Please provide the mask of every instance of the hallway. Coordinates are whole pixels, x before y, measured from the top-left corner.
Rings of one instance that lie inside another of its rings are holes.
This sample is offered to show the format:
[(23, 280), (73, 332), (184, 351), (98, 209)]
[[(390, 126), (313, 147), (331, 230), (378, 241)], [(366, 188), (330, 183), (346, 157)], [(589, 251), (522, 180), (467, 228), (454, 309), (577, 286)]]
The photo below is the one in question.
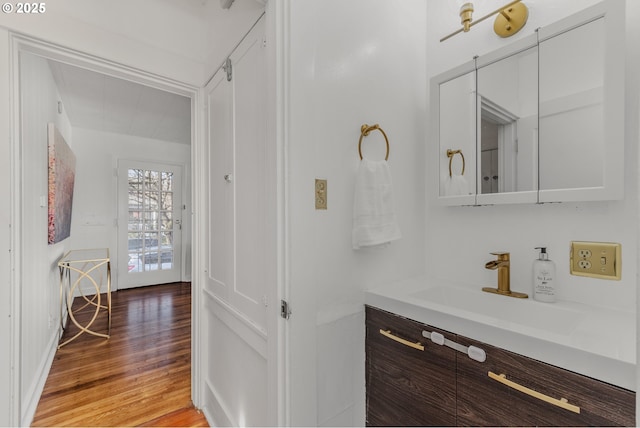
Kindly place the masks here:
[[(204, 416), (191, 405), (191, 283), (174, 283), (112, 292), (112, 319), (111, 338), (107, 340), (86, 334), (80, 336), (57, 352), (34, 418), (33, 426), (208, 426)], [(96, 321), (97, 331), (107, 331), (107, 316), (103, 313)], [(77, 327), (65, 330), (64, 337), (76, 334)]]

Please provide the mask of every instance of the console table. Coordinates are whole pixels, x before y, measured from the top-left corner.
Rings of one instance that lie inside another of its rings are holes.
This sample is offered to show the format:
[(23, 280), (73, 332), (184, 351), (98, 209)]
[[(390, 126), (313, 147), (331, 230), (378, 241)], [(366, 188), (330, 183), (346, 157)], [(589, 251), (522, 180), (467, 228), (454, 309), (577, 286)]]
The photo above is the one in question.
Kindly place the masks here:
[[(107, 247), (98, 249), (92, 249), (72, 250), (66, 253), (58, 263), (60, 274), (60, 320), (63, 333), (65, 328), (64, 324), (63, 311), (65, 307), (71, 321), (80, 329), (78, 333), (58, 345), (58, 349), (72, 341), (84, 333), (106, 338), (110, 338), (111, 320), (111, 276), (109, 251)], [(101, 309), (107, 311), (108, 325), (106, 334), (92, 330), (91, 327), (97, 318)], [(85, 322), (81, 322), (75, 316), (85, 308), (89, 308), (90, 314), (93, 310), (91, 318)], [(73, 304), (76, 293), (84, 300), (84, 304), (74, 309)], [(102, 302), (101, 287), (106, 279), (106, 302)], [(96, 291), (92, 295), (84, 289), (82, 285), (86, 285), (89, 291)]]

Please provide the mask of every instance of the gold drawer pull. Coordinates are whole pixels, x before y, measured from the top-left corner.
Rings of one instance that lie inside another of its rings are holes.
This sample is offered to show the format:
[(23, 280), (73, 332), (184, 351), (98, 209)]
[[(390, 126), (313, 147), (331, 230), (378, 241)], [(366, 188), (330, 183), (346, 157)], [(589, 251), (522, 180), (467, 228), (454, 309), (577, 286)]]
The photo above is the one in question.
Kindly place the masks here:
[(488, 376), (493, 379), (509, 387), (526, 394), (543, 401), (570, 411), (575, 413), (580, 414), (581, 409), (577, 406), (568, 403), (567, 399), (563, 398), (557, 399), (548, 396), (523, 386), (507, 379), (505, 374), (498, 375), (492, 372), (488, 372)]
[(380, 334), (381, 334), (395, 341), (415, 349), (422, 351), (424, 351), (424, 347), (420, 342), (416, 342), (414, 343), (401, 338), (394, 335), (389, 331), (391, 330), (386, 330), (380, 329)]

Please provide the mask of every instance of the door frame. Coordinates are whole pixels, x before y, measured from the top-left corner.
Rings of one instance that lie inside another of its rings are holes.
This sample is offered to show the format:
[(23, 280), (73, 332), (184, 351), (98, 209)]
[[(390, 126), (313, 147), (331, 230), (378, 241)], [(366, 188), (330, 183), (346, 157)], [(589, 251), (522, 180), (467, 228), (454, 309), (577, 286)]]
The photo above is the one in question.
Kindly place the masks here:
[[(205, 176), (197, 160), (203, 150), (203, 137), (201, 128), (203, 122), (202, 89), (192, 85), (108, 60), (31, 37), (10, 31), (9, 75), (10, 89), (10, 157), (11, 171), (10, 237), (11, 337), (11, 364), (12, 368), (10, 386), (12, 396), (10, 420), (12, 425), (21, 426), (26, 422), (21, 420), (27, 403), (21, 403), (21, 331), (21, 312), (22, 298), (21, 294), (22, 272), (24, 268), (23, 246), (20, 238), (24, 227), (21, 208), (23, 200), (20, 179), (23, 169), (21, 159), (22, 145), (20, 103), (20, 53), (27, 53), (72, 65), (85, 69), (185, 96), (191, 99), (191, 165), (190, 171), (191, 189), (191, 226), (192, 269), (191, 362), (191, 394), (194, 405), (198, 408), (201, 401), (199, 350), (200, 334), (199, 321), (200, 294), (201, 284), (197, 273), (200, 269), (199, 255), (203, 247), (198, 229), (200, 222), (197, 214), (201, 212), (201, 204), (194, 196), (202, 193), (198, 179)], [(44, 387), (44, 382), (56, 350), (55, 341), (49, 354), (41, 387)]]

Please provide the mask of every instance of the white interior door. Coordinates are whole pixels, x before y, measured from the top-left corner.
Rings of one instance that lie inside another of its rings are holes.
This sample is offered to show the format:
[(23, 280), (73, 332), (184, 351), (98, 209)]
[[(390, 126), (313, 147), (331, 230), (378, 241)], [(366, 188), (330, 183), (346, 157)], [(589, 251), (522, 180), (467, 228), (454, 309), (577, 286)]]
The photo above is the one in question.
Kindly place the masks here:
[(182, 227), (182, 167), (178, 165), (171, 165), (128, 160), (119, 160), (118, 168), (118, 288), (129, 288), (148, 285), (176, 282), (181, 281)]
[(205, 186), (206, 200), (206, 238), (204, 263), (202, 361), (204, 380), (204, 410), (209, 414), (212, 425), (229, 426), (276, 425), (275, 369), (277, 357), (273, 352), (277, 334), (271, 327), (279, 312), (274, 293), (276, 280), (275, 259), (276, 248), (275, 235), (275, 148), (267, 145), (266, 70), (264, 20), (260, 20), (232, 53), (224, 69), (218, 71), (205, 88), (207, 115), (206, 123), (207, 155), (202, 161), (208, 174)]

